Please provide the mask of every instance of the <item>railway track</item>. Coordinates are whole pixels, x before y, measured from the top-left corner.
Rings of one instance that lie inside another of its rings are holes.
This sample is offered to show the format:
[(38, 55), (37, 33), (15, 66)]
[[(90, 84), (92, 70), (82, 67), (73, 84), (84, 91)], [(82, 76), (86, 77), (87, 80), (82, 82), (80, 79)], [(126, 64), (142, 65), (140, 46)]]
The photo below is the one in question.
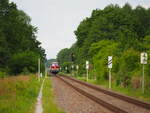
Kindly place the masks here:
[[(106, 90), (91, 84), (83, 82), (79, 80), (75, 79), (71, 77), (63, 76), (57, 76), (58, 78), (67, 84), (80, 93), (85, 96), (89, 98), (97, 103), (113, 112), (118, 113), (133, 113), (128, 110), (124, 109), (123, 109), (113, 104), (108, 102), (109, 101), (105, 101), (97, 96), (88, 92), (88, 91), (82, 90), (87, 88), (86, 87), (101, 93), (103, 93), (107, 95), (112, 96), (114, 98), (120, 99), (121, 101), (125, 101), (130, 104), (135, 104), (133, 105), (140, 107), (138, 108), (146, 109), (142, 112), (138, 112), (141, 113), (150, 113), (149, 111), (150, 109), (150, 104), (148, 103), (143, 102), (126, 96), (121, 95), (117, 93), (115, 93), (111, 91)], [(79, 84), (83, 86), (78, 86)], [(92, 91), (88, 90), (91, 92), (94, 92)]]

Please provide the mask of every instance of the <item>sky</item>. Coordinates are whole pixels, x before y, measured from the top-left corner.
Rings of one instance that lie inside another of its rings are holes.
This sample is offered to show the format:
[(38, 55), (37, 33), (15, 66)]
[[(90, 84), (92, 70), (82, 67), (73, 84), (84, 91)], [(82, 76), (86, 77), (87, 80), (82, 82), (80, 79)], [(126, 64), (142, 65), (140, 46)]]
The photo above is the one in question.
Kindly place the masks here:
[(74, 34), (74, 32), (77, 28), (81, 21), (87, 17), (89, 17), (94, 9), (102, 9), (108, 5), (111, 4), (117, 4), (121, 6), (128, 2), (134, 9), (137, 5), (140, 5), (146, 8), (150, 8), (150, 0), (9, 0), (16, 3), (19, 9), (20, 9), (27, 13), (31, 18), (32, 19), (31, 24), (37, 27), (38, 27), (37, 40), (41, 41), (41, 45), (45, 50), (47, 55), (47, 59), (56, 58), (57, 55), (60, 50), (66, 48), (70, 48), (72, 44), (76, 42), (76, 37)]

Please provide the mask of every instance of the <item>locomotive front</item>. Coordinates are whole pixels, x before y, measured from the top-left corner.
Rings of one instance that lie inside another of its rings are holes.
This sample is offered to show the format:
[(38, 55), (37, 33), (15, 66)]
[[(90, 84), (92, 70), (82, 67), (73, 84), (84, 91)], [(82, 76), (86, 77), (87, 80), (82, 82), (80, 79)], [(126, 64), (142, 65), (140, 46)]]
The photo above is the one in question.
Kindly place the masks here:
[(52, 62), (51, 66), (50, 67), (50, 72), (54, 74), (57, 74), (59, 72), (60, 66), (59, 67), (58, 62)]

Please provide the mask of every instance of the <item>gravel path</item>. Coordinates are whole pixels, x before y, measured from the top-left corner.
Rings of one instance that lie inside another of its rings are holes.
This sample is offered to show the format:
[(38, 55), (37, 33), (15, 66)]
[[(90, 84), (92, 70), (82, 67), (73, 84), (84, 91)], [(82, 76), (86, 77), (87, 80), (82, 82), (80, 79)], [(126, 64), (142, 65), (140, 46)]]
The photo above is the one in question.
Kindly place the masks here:
[(88, 98), (82, 95), (75, 90), (71, 88), (71, 87), (67, 85), (63, 82), (57, 78), (56, 77), (52, 77), (52, 82), (53, 80), (52, 84), (54, 89), (55, 98), (56, 96), (56, 101), (59, 107), (65, 111), (67, 113), (113, 113), (111, 112), (103, 107), (102, 107)]

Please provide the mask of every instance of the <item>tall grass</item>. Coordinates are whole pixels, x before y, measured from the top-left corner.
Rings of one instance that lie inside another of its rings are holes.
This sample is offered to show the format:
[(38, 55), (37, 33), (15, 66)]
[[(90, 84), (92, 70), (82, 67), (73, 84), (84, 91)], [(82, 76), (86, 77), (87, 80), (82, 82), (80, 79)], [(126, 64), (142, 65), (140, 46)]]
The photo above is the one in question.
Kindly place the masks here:
[(55, 102), (54, 97), (52, 86), (51, 81), (51, 77), (47, 77), (49, 78), (45, 78), (45, 81), (43, 87), (43, 94), (42, 99), (43, 109), (43, 113), (65, 113), (61, 110), (57, 108), (59, 107), (57, 107)]
[(41, 83), (38, 80), (35, 76), (36, 75), (31, 75), (33, 76), (22, 76), (10, 77), (2, 79), (0, 79), (0, 113), (34, 113), (34, 110), (36, 99), (37, 98), (40, 86)]

